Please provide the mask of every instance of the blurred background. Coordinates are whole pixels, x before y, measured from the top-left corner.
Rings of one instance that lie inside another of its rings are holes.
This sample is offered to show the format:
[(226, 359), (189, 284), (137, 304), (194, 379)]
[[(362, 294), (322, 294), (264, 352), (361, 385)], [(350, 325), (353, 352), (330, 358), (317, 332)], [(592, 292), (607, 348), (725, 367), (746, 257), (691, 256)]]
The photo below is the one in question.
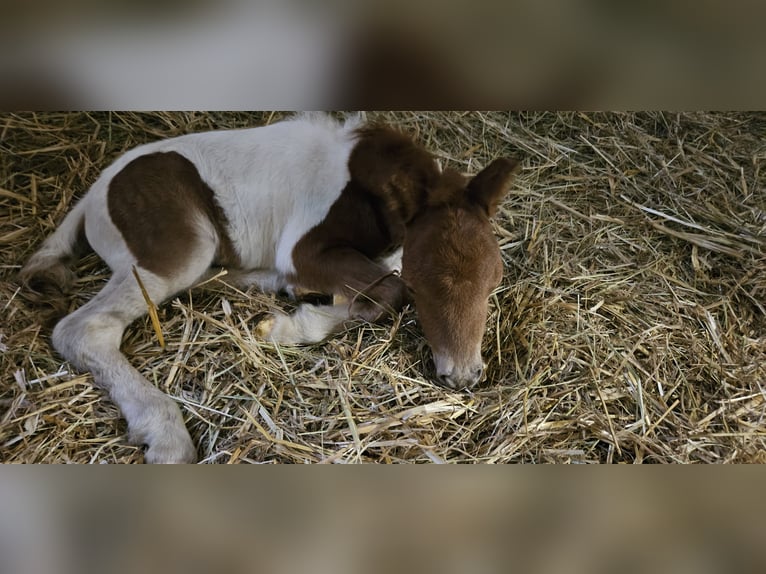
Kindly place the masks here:
[[(526, 469), (453, 467), (449, 473), (437, 467), (359, 468), (262, 468), (259, 474), (229, 467), (214, 469), (178, 469), (76, 468), (4, 468), (0, 485), (0, 572), (6, 574), (75, 573), (79, 574), (208, 572), (243, 573), (387, 574), (396, 572), (483, 573), (530, 572), (580, 574), (643, 573), (660, 574), (764, 572), (762, 497), (755, 497), (763, 474), (740, 468), (735, 474), (722, 468), (693, 473), (685, 469)], [(739, 487), (730, 488), (735, 475)]]
[(753, 1), (726, 3), (709, 1), (618, 3), (601, 0), (523, 0), (518, 2), (474, 1), (357, 3), (340, 0), (321, 3), (293, 0), (96, 1), (5, 0), (0, 28), (0, 108), (7, 110), (32, 109), (389, 109), (400, 108), (419, 109), (760, 109), (766, 99), (766, 80), (761, 72), (766, 38), (762, 31), (766, 5)]

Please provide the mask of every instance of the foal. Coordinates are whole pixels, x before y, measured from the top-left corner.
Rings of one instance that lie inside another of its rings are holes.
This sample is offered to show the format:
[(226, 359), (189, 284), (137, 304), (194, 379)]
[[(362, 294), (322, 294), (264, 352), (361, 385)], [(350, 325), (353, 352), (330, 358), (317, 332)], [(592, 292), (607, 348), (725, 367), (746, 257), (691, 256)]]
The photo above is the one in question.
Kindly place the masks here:
[[(134, 148), (109, 166), (22, 270), (22, 279), (31, 286), (72, 281), (66, 265), (81, 234), (114, 273), (95, 298), (61, 320), (52, 333), (53, 346), (78, 369), (91, 371), (96, 384), (107, 390), (128, 422), (130, 441), (146, 445), (146, 462), (192, 462), (197, 454), (176, 403), (149, 383), (118, 350), (125, 327), (148, 310), (136, 274), (153, 302), (159, 303), (205, 278), (213, 267), (228, 267), (240, 286), (255, 285), (269, 291), (299, 288), (340, 296), (346, 302), (322, 306), (302, 305), (291, 315), (277, 314), (260, 327), (261, 334), (271, 341), (288, 344), (315, 343), (340, 330), (348, 319), (377, 320), (386, 313), (398, 311), (412, 297), (433, 355), (439, 383), (455, 389), (476, 384), (484, 374), (480, 348), (486, 319), (488, 297), (502, 277), (502, 260), (489, 221), (518, 167), (515, 161), (499, 158), (470, 180), (451, 170), (441, 171), (432, 156), (404, 135), (383, 126), (360, 125), (358, 118), (341, 123), (322, 115), (303, 115), (265, 127), (187, 135)], [(392, 269), (389, 255), (403, 247), (401, 276)]]

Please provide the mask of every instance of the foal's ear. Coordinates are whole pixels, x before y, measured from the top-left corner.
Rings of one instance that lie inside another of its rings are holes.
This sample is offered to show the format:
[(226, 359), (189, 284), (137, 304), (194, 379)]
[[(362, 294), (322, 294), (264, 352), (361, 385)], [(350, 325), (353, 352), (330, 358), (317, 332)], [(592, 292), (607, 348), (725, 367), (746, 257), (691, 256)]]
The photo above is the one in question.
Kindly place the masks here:
[(473, 201), (482, 206), (490, 217), (494, 215), (498, 205), (508, 191), (515, 174), (519, 172), (521, 167), (520, 161), (509, 158), (499, 158), (492, 162), (475, 176), (468, 184), (467, 191)]

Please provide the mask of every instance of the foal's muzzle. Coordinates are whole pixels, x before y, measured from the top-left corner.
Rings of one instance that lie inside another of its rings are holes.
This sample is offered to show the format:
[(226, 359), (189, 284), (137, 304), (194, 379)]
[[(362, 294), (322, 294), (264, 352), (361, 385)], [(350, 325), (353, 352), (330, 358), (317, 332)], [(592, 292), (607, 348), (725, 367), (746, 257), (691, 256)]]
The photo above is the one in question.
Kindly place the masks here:
[(484, 379), (485, 369), (483, 364), (479, 364), (460, 369), (461, 368), (454, 368), (449, 372), (437, 372), (437, 383), (444, 387), (454, 390), (470, 389)]

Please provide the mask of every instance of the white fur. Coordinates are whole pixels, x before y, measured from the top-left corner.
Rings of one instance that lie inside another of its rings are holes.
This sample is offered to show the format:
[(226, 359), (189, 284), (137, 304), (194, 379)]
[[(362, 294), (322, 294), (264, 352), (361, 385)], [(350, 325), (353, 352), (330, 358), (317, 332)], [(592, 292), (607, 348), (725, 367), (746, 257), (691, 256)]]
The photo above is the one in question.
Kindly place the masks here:
[[(106, 388), (127, 419), (132, 440), (148, 445), (147, 462), (191, 462), (197, 457), (177, 405), (143, 378), (118, 350), (126, 325), (146, 312), (146, 304), (132, 270), (135, 266), (151, 299), (157, 303), (192, 285), (207, 274), (219, 241), (210, 221), (200, 219), (201, 234), (183, 268), (172, 277), (160, 277), (140, 267), (108, 213), (109, 182), (136, 157), (156, 152), (178, 152), (192, 162), (213, 191), (227, 218), (229, 235), (243, 266), (236, 274), (239, 283), (254, 283), (267, 290), (290, 288), (285, 277), (294, 271), (291, 251), (299, 239), (322, 220), (349, 180), (348, 159), (354, 144), (353, 131), (360, 121), (356, 118), (341, 124), (323, 115), (305, 114), (291, 120), (259, 128), (188, 135), (144, 145), (127, 152), (105, 170), (86, 195), (28, 263), (24, 271), (29, 273), (50, 267), (72, 252), (78, 229), (84, 217), (86, 237), (93, 248), (112, 269), (113, 277), (96, 297), (57, 324), (52, 339), (58, 351), (78, 368), (91, 371), (97, 384)], [(316, 343), (339, 329), (348, 318), (348, 305), (317, 307), (302, 305), (293, 317), (277, 316), (269, 339), (293, 343)]]
[(272, 318), (273, 323), (265, 334), (268, 340), (287, 345), (298, 345), (315, 343), (321, 341), (330, 335), (338, 331), (350, 317), (348, 303), (338, 303), (340, 304), (316, 306), (308, 304), (301, 305), (291, 315), (277, 314)]
[(389, 255), (381, 259), (380, 262), (382, 265), (391, 271), (401, 272), (402, 268), (403, 249), (400, 247)]

